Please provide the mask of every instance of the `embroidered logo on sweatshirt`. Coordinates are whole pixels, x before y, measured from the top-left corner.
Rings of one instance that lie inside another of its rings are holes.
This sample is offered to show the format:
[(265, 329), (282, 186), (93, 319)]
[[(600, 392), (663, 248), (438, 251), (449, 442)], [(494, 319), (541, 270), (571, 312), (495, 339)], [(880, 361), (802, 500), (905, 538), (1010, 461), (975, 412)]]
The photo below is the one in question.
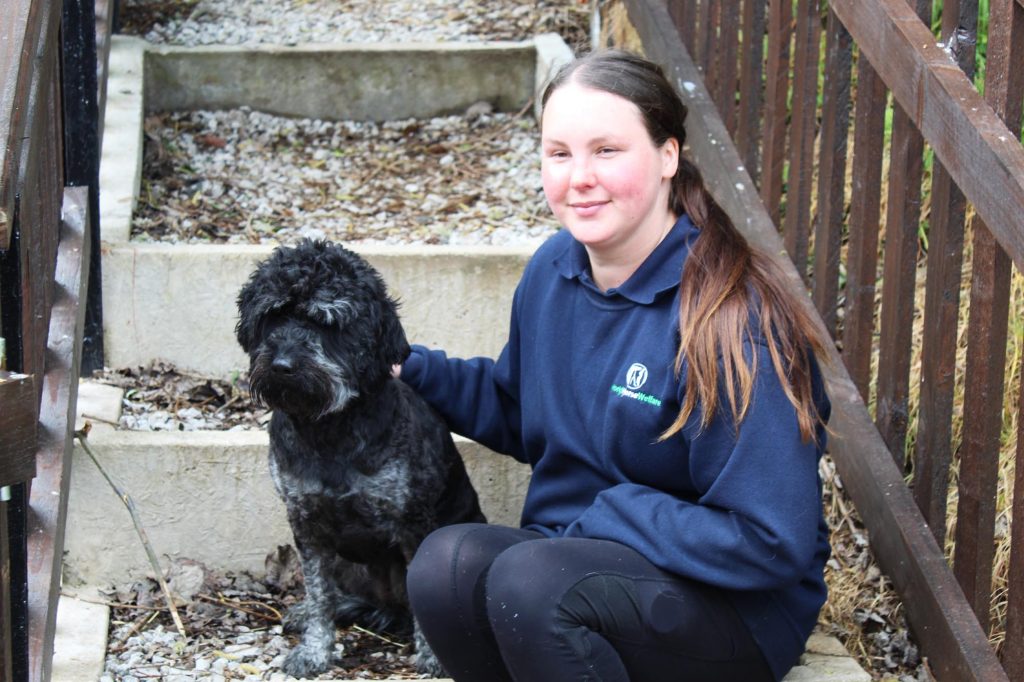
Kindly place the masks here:
[(626, 385), (622, 386), (617, 384), (612, 384), (611, 391), (620, 397), (629, 398), (655, 407), (659, 407), (663, 404), (660, 399), (639, 390), (646, 382), (648, 378), (648, 370), (645, 365), (638, 363), (633, 363), (626, 372)]
[(645, 365), (638, 363), (633, 363), (627, 371), (626, 378), (626, 384), (627, 388), (633, 391), (637, 391), (646, 383), (648, 376), (648, 370)]

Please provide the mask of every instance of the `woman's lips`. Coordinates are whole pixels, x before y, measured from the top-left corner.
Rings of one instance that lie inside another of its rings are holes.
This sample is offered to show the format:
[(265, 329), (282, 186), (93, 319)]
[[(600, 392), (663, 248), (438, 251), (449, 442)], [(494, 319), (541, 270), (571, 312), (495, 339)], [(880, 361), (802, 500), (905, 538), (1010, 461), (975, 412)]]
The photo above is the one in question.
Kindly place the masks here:
[(609, 202), (603, 201), (592, 201), (590, 202), (579, 202), (571, 203), (570, 206), (578, 217), (590, 217), (599, 212), (602, 207)]

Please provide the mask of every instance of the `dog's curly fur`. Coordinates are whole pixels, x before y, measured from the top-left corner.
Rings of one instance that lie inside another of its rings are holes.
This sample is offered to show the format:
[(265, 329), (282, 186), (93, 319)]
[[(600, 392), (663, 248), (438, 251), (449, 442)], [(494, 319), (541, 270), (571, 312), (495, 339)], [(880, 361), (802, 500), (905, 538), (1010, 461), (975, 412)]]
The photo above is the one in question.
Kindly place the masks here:
[[(393, 301), (378, 273), (363, 258), (335, 243), (306, 241), (295, 247), (280, 247), (258, 267), (238, 295), (237, 339), (250, 357), (250, 383), (253, 397), (274, 409), (270, 427), (270, 470), (278, 493), (284, 501), (303, 569), (307, 596), (286, 617), (286, 628), (301, 633), (301, 641), (287, 656), (283, 670), (296, 677), (312, 676), (331, 666), (336, 627), (356, 623), (376, 631), (407, 632), (411, 623), (405, 592), (405, 569), (422, 539), (435, 528), (450, 523), (484, 521), (476, 494), (445, 424), (411, 389), (391, 376), (392, 366), (405, 360), (410, 350)], [(442, 677), (442, 670), (416, 629), (417, 665), (419, 671)]]

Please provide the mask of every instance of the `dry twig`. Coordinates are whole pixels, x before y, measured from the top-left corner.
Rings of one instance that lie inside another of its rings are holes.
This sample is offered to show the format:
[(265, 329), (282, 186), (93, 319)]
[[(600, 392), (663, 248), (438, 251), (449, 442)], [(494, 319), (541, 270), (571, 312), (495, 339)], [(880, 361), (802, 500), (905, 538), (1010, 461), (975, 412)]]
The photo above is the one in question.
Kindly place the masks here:
[(175, 605), (171, 592), (165, 580), (156, 554), (152, 547), (138, 514), (132, 498), (114, 482), (99, 462), (87, 440), (91, 427), (91, 423), (87, 421), (83, 429), (75, 431), (75, 436), (79, 441), (85, 451), (128, 510), (137, 533), (144, 547), (159, 584), (164, 595), (176, 627), (179, 633), (183, 638), (187, 636), (183, 623)]

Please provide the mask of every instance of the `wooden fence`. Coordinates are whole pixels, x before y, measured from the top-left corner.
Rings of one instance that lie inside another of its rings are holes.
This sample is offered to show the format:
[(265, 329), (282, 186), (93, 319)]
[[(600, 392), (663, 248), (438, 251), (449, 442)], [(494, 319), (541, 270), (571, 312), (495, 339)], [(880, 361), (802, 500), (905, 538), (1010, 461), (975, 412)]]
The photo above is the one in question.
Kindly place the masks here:
[(93, 238), (90, 234), (98, 170), (97, 99), (102, 95), (97, 85), (95, 5), (84, 0), (0, 0), (0, 173), (0, 338), (4, 339), (0, 377), (0, 680), (49, 680), (55, 625), (76, 400)]
[[(794, 286), (808, 286), (823, 328), (837, 341), (829, 381), (835, 408), (831, 451), (843, 481), (870, 532), (874, 554), (902, 597), (911, 627), (940, 680), (1024, 680), (1024, 467), (1017, 468), (1005, 624), (1006, 635), (998, 653), (989, 643), (999, 455), (1005, 375), (1012, 266), (1024, 268), (1024, 150), (1019, 141), (1024, 93), (1024, 0), (990, 0), (983, 98), (974, 86), (978, 0), (944, 0), (940, 36), (931, 31), (933, 1), (883, 0), (625, 0), (625, 6), (647, 54), (668, 68), (691, 101), (690, 146), (717, 197), (756, 243), (778, 254), (784, 245)], [(955, 550), (951, 567), (943, 554), (951, 484), (956, 489)], [(965, 366), (956, 366), (961, 290), (969, 290)], [(920, 390), (911, 391), (915, 319), (920, 326)], [(914, 301), (920, 268), (926, 270), (923, 305)], [(927, 149), (935, 153), (929, 184), (922, 193)], [(969, 288), (962, 285), (966, 245), (972, 254)], [(954, 405), (954, 383), (961, 374), (965, 385), (962, 402)], [(885, 126), (891, 97), (891, 126)], [(962, 429), (953, 430), (962, 410)]]
[[(991, 0), (983, 98), (973, 86), (977, 0), (945, 0), (941, 36), (930, 31), (931, 0), (895, 0), (624, 0), (648, 54), (666, 66), (691, 99), (690, 144), (718, 199), (758, 245), (777, 254), (784, 245), (794, 286), (808, 287), (823, 328), (837, 340), (829, 381), (834, 403), (832, 455), (870, 534), (878, 559), (902, 596), (910, 623), (935, 674), (942, 680), (1024, 680), (1024, 493), (1014, 500), (1005, 640), (998, 655), (989, 644), (997, 476), (1012, 268), (1024, 266), (1024, 151), (1019, 142), (1024, 82), (1024, 0)], [(93, 6), (83, 0), (0, 0), (0, 245), (0, 334), (7, 343), (0, 378), (0, 677), (15, 680), (48, 678), (66, 503), (66, 470), (85, 316), (95, 184), (91, 162), (77, 153), (98, 145), (103, 78), (88, 80), (98, 52), (87, 43), (106, 38), (89, 30)], [(965, 368), (955, 364), (965, 246), (972, 255)], [(958, 462), (955, 552), (951, 567), (943, 554), (952, 462)], [(910, 382), (915, 317), (922, 319), (921, 382), (914, 404)], [(922, 181), (928, 148), (935, 156), (928, 193), (926, 256), (922, 254)], [(962, 438), (954, 432), (954, 380), (965, 375)], [(926, 264), (925, 301), (915, 304), (917, 265)], [(890, 96), (894, 103), (889, 142), (885, 125)], [(85, 53), (61, 41), (82, 36)], [(1017, 469), (1015, 487), (1024, 492), (1024, 467)], [(106, 20), (105, 1), (95, 15)]]

